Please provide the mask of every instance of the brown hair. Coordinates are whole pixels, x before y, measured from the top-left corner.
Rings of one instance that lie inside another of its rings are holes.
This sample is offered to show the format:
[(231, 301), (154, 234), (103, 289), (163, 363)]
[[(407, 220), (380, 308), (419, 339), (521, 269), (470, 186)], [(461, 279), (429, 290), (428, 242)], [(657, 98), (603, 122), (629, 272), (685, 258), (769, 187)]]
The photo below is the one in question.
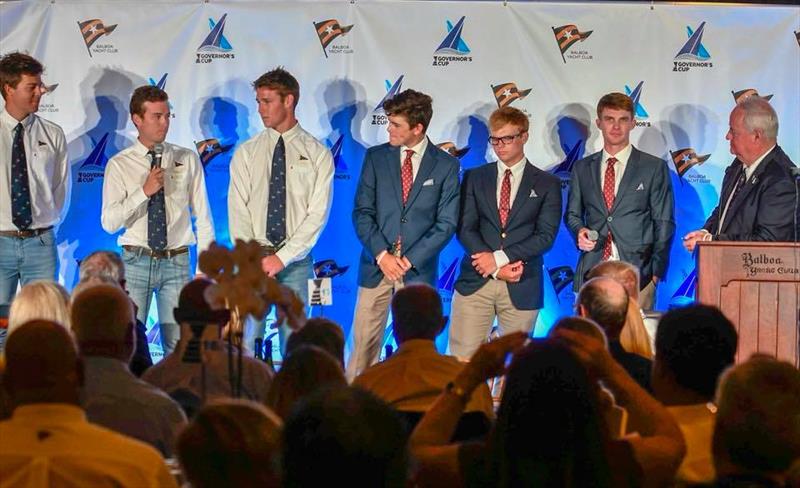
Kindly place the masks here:
[(144, 106), (144, 102), (164, 102), (168, 101), (168, 96), (165, 91), (155, 86), (148, 85), (138, 87), (134, 91), (129, 105), (130, 115), (136, 115), (143, 116), (145, 111)]
[(8, 85), (14, 89), (20, 81), (23, 74), (33, 76), (41, 75), (44, 70), (43, 65), (30, 55), (18, 52), (12, 52), (0, 58), (0, 89), (3, 99), (6, 99), (5, 86)]
[(422, 124), (424, 133), (427, 129), (433, 114), (432, 105), (432, 98), (426, 94), (409, 89), (399, 93), (384, 103), (383, 107), (386, 114), (404, 117), (412, 129), (418, 124)]
[(293, 106), (296, 107), (299, 100), (300, 92), (299, 84), (295, 77), (280, 66), (270, 71), (263, 74), (253, 82), (253, 89), (265, 88), (276, 91), (280, 96), (282, 102), (289, 93), (294, 96), (294, 102)]
[(522, 132), (527, 132), (529, 129), (529, 120), (527, 114), (516, 108), (508, 106), (499, 108), (492, 113), (489, 119), (489, 126), (491, 130), (497, 130), (506, 125), (510, 124), (520, 128)]
[(633, 119), (634, 115), (634, 107), (632, 99), (627, 95), (618, 92), (614, 92), (605, 95), (598, 101), (597, 108), (597, 115), (599, 119), (603, 110), (607, 108), (628, 111)]

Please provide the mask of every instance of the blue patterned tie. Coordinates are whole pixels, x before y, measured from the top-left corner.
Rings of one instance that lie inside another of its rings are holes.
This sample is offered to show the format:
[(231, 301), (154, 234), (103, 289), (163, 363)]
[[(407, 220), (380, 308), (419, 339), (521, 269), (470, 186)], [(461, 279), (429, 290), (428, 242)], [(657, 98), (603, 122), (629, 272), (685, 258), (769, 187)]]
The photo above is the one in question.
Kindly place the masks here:
[(12, 146), (12, 160), (11, 175), (12, 179), (11, 192), (12, 214), (12, 221), (19, 230), (24, 230), (29, 228), (32, 223), (32, 210), (28, 174), (23, 135), (23, 127), (20, 122), (15, 128), (14, 133), (14, 138)]
[(284, 142), (281, 135), (276, 145), (273, 154), (269, 188), (269, 194), (267, 224), (267, 238), (274, 246), (278, 246), (286, 239), (286, 163)]
[[(167, 225), (164, 187), (150, 197), (148, 201), (148, 245), (151, 250), (158, 251), (166, 249), (167, 245)], [(149, 151), (148, 156), (151, 162), (155, 157), (155, 151)]]

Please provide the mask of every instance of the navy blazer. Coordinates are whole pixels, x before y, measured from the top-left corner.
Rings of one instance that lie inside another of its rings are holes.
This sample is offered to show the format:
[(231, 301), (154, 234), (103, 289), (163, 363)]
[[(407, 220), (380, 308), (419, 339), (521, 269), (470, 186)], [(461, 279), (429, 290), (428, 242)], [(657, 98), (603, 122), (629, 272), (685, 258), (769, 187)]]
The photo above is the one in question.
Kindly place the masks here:
[(762, 161), (731, 203), (721, 230), (718, 232), (719, 218), (740, 174), (742, 164), (737, 158), (725, 171), (719, 205), (715, 208), (703, 227), (713, 235), (715, 240), (742, 241), (779, 241), (792, 242), (795, 238), (793, 213), (795, 209), (795, 183), (791, 173), (794, 164), (778, 145)]
[(375, 288), (384, 276), (374, 259), (383, 251), (390, 250), (398, 235), (402, 235), (402, 252), (414, 267), (404, 275), (404, 282), (423, 282), (435, 286), (438, 273), (438, 261), (439, 253), (452, 237), (457, 226), (459, 193), (459, 161), (448, 153), (438, 148), (429, 140), (404, 208), (402, 201), (401, 166), (400, 148), (387, 143), (369, 148), (366, 153), (357, 189), (352, 217), (356, 233), (363, 247), (360, 259), (358, 283), (361, 287)]
[(585, 274), (602, 259), (602, 252), (610, 229), (621, 259), (638, 267), (640, 271), (640, 285), (643, 289), (652, 279), (654, 275), (664, 280), (667, 271), (670, 249), (675, 230), (674, 211), (674, 198), (668, 166), (662, 159), (638, 150), (634, 146), (630, 155), (611, 210), (606, 208), (601, 185), (602, 151), (593, 154), (575, 163), (571, 175), (568, 203), (564, 218), (565, 223), (577, 243), (577, 232), (583, 227), (598, 231), (599, 238), (593, 251), (581, 253), (574, 277), (574, 287), (577, 291), (582, 284)]
[(461, 189), (461, 213), (457, 236), (467, 254), (461, 260), (460, 273), (454, 287), (462, 295), (470, 295), (482, 287), (492, 277), (484, 278), (473, 268), (471, 255), (480, 252), (492, 252), (502, 249), (511, 262), (523, 261), (524, 267), (520, 282), (507, 284), (513, 306), (520, 310), (533, 310), (543, 308), (543, 254), (552, 247), (560, 223), (562, 203), (560, 179), (535, 167), (526, 160), (519, 188), (512, 204), (505, 229), (501, 229), (497, 200), (497, 163), (490, 163), (470, 170), (465, 173)]

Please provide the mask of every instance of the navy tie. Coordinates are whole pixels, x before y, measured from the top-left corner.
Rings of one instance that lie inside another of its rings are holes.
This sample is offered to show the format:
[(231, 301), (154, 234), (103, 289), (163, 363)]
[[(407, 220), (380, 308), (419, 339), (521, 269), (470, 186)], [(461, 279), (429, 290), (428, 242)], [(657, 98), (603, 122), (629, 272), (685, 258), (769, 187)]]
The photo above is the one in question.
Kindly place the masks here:
[(286, 162), (284, 142), (281, 135), (278, 140), (273, 153), (269, 189), (269, 193), (267, 223), (267, 238), (273, 246), (278, 246), (286, 239)]
[[(166, 249), (167, 245), (167, 225), (164, 187), (150, 197), (148, 201), (148, 245), (151, 250), (160, 251)], [(155, 157), (155, 151), (149, 151), (148, 156), (151, 162)]]
[(23, 133), (23, 127), (20, 122), (14, 129), (14, 137), (12, 147), (12, 160), (11, 175), (12, 179), (11, 192), (12, 214), (12, 221), (19, 230), (25, 230), (29, 228), (32, 223), (32, 210), (26, 157), (25, 152)]

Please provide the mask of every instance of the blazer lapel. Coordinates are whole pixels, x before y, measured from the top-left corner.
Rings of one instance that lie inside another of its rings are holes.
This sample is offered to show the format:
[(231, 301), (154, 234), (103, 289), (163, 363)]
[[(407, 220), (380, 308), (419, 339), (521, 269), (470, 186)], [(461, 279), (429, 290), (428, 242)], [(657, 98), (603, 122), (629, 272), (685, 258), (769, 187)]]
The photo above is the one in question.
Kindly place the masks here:
[(511, 207), (507, 222), (511, 222), (525, 204), (531, 199), (530, 195), (532, 188), (533, 190), (535, 168), (525, 159), (522, 164), (525, 164), (522, 176), (518, 190)]
[[(402, 209), (402, 195), (401, 176), (400, 153), (399, 147), (389, 146), (387, 149), (387, 154), (386, 158), (388, 166), (387, 173), (394, 189), (396, 194), (396, 200)], [(376, 177), (381, 178), (380, 174)]]
[(636, 188), (631, 189), (632, 184), (636, 182), (639, 177), (640, 169), (639, 161), (640, 159), (640, 154), (638, 150), (632, 147), (632, 151), (628, 160), (622, 179), (619, 184), (611, 211), (615, 211), (621, 202), (627, 195), (636, 191)]
[(602, 177), (601, 173), (602, 169), (602, 151), (594, 155), (588, 166), (591, 175), (590, 182), (591, 191), (607, 215), (608, 210), (605, 205), (602, 190)]
[(411, 206), (421, 190), (422, 186), (428, 179), (435, 166), (436, 162), (435, 151), (439, 149), (428, 139), (428, 144), (422, 159), (416, 176), (413, 182), (406, 205), (406, 209)]
[[(732, 220), (731, 216), (735, 214), (738, 209), (747, 198), (750, 193), (757, 185), (762, 175), (766, 170), (767, 166), (772, 162), (774, 150), (763, 159), (754, 172), (747, 180), (742, 188), (731, 202), (726, 214), (725, 222), (723, 222), (723, 232)], [(737, 178), (735, 178), (731, 189), (735, 187), (735, 181)], [(738, 171), (736, 175), (738, 177)]]

